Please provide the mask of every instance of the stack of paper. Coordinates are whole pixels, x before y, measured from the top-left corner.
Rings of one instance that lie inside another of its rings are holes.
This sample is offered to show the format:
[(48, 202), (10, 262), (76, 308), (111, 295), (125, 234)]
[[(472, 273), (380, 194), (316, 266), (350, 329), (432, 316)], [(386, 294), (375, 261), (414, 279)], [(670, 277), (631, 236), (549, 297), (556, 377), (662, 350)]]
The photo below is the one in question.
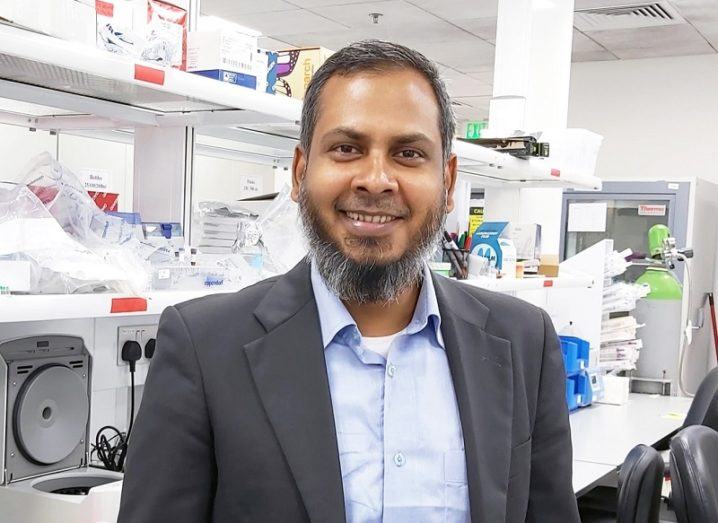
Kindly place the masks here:
[(630, 250), (619, 253), (615, 251), (608, 256), (606, 262), (605, 282), (603, 296), (603, 313), (604, 317), (601, 330), (601, 344), (599, 354), (599, 361), (600, 367), (610, 372), (626, 371), (635, 369), (642, 345), (642, 341), (637, 338), (637, 329), (643, 327), (630, 314), (636, 307), (637, 301), (647, 296), (651, 289), (647, 286), (614, 281), (614, 278), (623, 274), (630, 264), (625, 261), (625, 257), (631, 254)]

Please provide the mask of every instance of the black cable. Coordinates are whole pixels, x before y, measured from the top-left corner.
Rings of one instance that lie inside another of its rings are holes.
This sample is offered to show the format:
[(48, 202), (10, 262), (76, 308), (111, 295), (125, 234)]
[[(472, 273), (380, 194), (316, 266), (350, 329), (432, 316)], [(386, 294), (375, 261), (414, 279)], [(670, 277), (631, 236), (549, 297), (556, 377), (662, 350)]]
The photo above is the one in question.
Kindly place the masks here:
[[(93, 451), (106, 469), (118, 472), (124, 472), (124, 467), (129, 441), (133, 426), (135, 407), (135, 379), (136, 361), (142, 357), (142, 351), (138, 343), (133, 341), (127, 341), (123, 347), (121, 356), (124, 361), (128, 361), (131, 381), (130, 396), (131, 400), (129, 422), (127, 433), (120, 432), (117, 428), (108, 425), (101, 428), (96, 435)], [(111, 431), (115, 434), (108, 439), (104, 432)]]

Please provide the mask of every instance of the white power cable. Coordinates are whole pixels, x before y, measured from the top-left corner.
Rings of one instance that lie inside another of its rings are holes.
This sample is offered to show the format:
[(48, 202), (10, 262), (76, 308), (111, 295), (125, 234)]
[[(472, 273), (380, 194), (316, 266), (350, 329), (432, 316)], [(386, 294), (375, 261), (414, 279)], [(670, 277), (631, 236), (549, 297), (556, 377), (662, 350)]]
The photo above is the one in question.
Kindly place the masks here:
[(679, 358), (678, 381), (679, 391), (685, 396), (693, 398), (694, 394), (690, 393), (686, 390), (683, 376), (685, 360), (685, 356), (690, 344), (688, 341), (688, 337), (687, 333), (689, 328), (691, 328), (690, 313), (691, 282), (689, 262), (683, 257), (686, 277), (686, 285), (684, 285), (684, 290), (687, 289), (687, 297), (688, 309), (686, 321), (684, 328), (681, 331), (681, 338)]

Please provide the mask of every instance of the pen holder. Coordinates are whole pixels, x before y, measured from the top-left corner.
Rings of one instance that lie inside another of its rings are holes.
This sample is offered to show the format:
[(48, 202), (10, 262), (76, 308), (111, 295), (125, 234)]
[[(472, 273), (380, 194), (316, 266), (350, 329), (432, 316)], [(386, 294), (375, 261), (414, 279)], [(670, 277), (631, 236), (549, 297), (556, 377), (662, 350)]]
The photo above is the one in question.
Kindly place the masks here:
[(452, 268), (451, 271), (451, 276), (457, 279), (466, 279), (468, 276), (468, 261), (469, 251), (464, 249), (450, 249), (442, 246), (443, 254), (443, 261), (451, 263)]

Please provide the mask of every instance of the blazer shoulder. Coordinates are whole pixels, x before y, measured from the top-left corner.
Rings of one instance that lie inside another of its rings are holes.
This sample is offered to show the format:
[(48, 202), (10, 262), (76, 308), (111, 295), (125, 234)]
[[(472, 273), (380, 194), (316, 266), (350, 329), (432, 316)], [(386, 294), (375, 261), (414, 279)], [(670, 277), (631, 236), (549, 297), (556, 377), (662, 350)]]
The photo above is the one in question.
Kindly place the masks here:
[(544, 310), (526, 301), (516, 297), (467, 285), (459, 282), (451, 282), (455, 285), (460, 286), (460, 290), (467, 293), (490, 310), (487, 322), (487, 329), (498, 336), (505, 337), (518, 330), (529, 331), (531, 335), (538, 335), (543, 336), (544, 326)]

